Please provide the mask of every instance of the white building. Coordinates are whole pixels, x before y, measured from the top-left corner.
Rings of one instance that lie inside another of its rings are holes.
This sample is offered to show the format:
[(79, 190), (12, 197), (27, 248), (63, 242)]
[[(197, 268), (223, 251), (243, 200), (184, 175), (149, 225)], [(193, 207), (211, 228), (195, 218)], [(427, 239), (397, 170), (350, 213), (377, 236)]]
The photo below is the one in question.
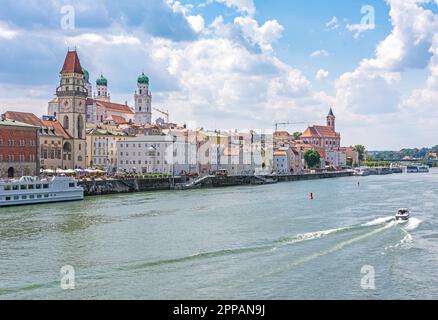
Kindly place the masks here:
[(139, 136), (127, 139), (124, 141), (117, 141), (117, 147), (118, 171), (132, 173), (155, 174), (167, 174), (171, 175), (174, 169), (174, 145), (175, 139), (171, 136)]

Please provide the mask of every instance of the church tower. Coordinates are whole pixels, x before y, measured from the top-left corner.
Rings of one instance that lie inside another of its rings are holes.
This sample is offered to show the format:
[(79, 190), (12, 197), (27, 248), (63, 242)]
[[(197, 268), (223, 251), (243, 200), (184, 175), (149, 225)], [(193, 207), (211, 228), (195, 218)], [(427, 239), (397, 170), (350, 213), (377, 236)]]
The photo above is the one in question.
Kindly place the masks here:
[(135, 94), (134, 98), (135, 102), (135, 124), (144, 125), (151, 124), (152, 120), (152, 115), (151, 104), (152, 98), (151, 94), (149, 90), (149, 79), (143, 72), (138, 78), (137, 82), (138, 90)]
[(110, 96), (108, 92), (108, 82), (106, 78), (101, 74), (100, 79), (99, 77), (96, 81), (97, 97), (96, 95), (94, 99), (108, 102), (110, 102)]
[(334, 132), (335, 131), (336, 131), (335, 125), (335, 121), (336, 117), (335, 117), (332, 109), (331, 107), (328, 115), (327, 118), (327, 126), (332, 128)]
[(56, 94), (58, 98), (59, 107), (58, 120), (71, 137), (71, 139), (65, 141), (63, 147), (63, 167), (68, 169), (81, 168), (85, 168), (86, 128), (85, 122), (86, 120), (86, 100), (88, 93), (84, 81), (84, 74), (76, 50), (74, 51), (68, 51), (65, 60), (63, 67), (60, 73), (60, 84), (57, 90)]

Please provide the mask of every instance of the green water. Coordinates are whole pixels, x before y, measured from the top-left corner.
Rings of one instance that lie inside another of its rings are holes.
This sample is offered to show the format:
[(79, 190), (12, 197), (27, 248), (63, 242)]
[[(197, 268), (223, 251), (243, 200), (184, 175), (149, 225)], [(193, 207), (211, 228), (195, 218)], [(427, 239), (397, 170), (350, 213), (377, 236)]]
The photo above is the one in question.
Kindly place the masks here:
[[(186, 191), (145, 193), (89, 198), (82, 202), (52, 204), (0, 209), (0, 299), (274, 299), (395, 299), (438, 298), (438, 281), (435, 275), (438, 265), (438, 173), (358, 177), (285, 183), (275, 185)], [(61, 290), (61, 266), (70, 265), (75, 268), (75, 290)], [(414, 218), (406, 225), (397, 225), (390, 219), (399, 207), (410, 207)], [(375, 289), (368, 290), (361, 286), (362, 266), (372, 266), (375, 271)], [(315, 194), (315, 200), (309, 200), (310, 191)]]

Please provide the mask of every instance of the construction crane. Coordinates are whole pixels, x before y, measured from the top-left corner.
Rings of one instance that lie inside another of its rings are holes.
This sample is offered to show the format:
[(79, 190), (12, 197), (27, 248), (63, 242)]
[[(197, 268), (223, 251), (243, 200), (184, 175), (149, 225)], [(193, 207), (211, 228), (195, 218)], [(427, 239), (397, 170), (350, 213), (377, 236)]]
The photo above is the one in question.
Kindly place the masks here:
[(308, 124), (305, 122), (276, 122), (275, 125), (275, 132), (278, 132), (278, 126), (294, 125), (303, 124)]
[(166, 116), (166, 122), (169, 123), (170, 121), (170, 117), (168, 109), (167, 111), (163, 111), (157, 108), (152, 108), (156, 111)]

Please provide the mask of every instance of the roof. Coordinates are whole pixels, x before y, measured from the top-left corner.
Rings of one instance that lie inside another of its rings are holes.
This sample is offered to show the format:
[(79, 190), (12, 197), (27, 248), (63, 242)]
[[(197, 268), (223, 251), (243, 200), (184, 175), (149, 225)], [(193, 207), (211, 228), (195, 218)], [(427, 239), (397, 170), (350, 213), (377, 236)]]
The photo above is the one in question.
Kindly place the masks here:
[(83, 74), (83, 70), (78, 56), (76, 51), (68, 51), (65, 60), (63, 67), (60, 73), (63, 74), (68, 73), (72, 73)]
[(14, 127), (29, 128), (38, 129), (38, 127), (17, 121), (8, 119), (2, 120), (4, 119), (0, 119), (0, 127), (3, 126)]
[(331, 107), (328, 115), (329, 116), (333, 116), (334, 118), (334, 114), (332, 109)]
[(104, 120), (107, 121), (112, 121), (116, 123), (122, 124), (123, 123), (127, 123), (126, 119), (124, 117), (112, 115), (110, 116), (109, 116)]
[(272, 154), (275, 156), (287, 156), (287, 152), (283, 151), (277, 151)]
[(119, 104), (103, 101), (98, 100), (94, 100), (97, 106), (100, 107), (105, 108), (107, 111), (114, 112), (129, 114), (131, 115), (135, 113), (133, 111), (128, 105), (124, 104)]
[(13, 121), (17, 121), (28, 125), (43, 128), (41, 129), (48, 128), (52, 128), (55, 132), (44, 131), (43, 129), (42, 134), (44, 135), (48, 135), (52, 134), (63, 137), (69, 140), (71, 137), (58, 121), (42, 120), (32, 113), (21, 112), (11, 111), (7, 111), (5, 114), (6, 118)]
[(327, 126), (313, 126), (307, 128), (302, 135), (301, 138), (311, 138), (315, 137), (320, 138), (337, 138), (338, 134), (331, 127)]

